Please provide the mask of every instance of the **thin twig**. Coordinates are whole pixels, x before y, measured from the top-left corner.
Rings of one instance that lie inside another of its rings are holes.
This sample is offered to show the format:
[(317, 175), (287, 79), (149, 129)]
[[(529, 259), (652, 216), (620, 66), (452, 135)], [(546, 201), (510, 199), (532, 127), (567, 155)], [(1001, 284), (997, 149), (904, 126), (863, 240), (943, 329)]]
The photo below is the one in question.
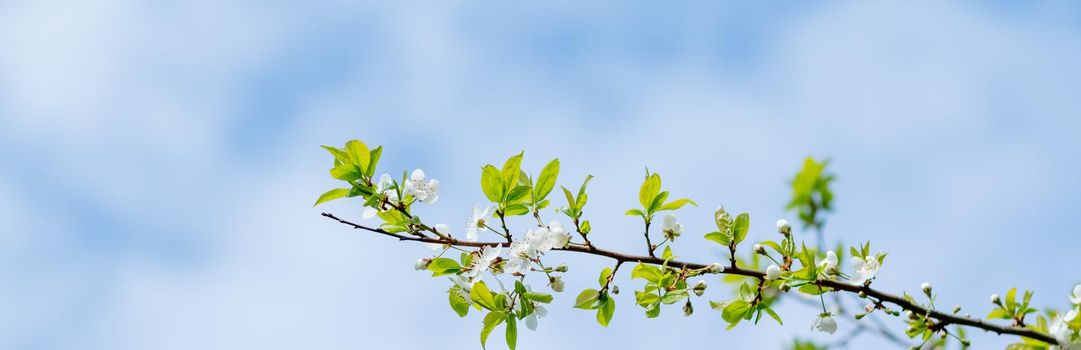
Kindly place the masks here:
[[(923, 307), (898, 296), (877, 290), (868, 286), (852, 284), (840, 281), (824, 279), (813, 282), (815, 285), (839, 291), (857, 294), (861, 292), (868, 296), (913, 312), (937, 320), (940, 327), (944, 327), (950, 324), (967, 326), (1000, 334), (1011, 334), (1041, 341), (1053, 345), (1058, 345), (1058, 341), (1052, 336), (1027, 328), (995, 325), (978, 319), (949, 314)], [(403, 241), (411, 241), (469, 247), (508, 247), (510, 242), (478, 242), (462, 241), (452, 237), (444, 239), (439, 238), (403, 236), (380, 229), (357, 224), (337, 217), (328, 213), (321, 213), (326, 217), (357, 229), (361, 229), (385, 235)], [(552, 250), (574, 252), (605, 257), (613, 259), (618, 263), (627, 262), (636, 262), (641, 264), (662, 265), (667, 261), (656, 257), (627, 254), (599, 248), (580, 245), (570, 245)], [(719, 273), (744, 276), (762, 279), (766, 276), (764, 272), (729, 266)], [(687, 262), (671, 260), (667, 262), (667, 266), (682, 266), (692, 269), (707, 269), (710, 264)]]

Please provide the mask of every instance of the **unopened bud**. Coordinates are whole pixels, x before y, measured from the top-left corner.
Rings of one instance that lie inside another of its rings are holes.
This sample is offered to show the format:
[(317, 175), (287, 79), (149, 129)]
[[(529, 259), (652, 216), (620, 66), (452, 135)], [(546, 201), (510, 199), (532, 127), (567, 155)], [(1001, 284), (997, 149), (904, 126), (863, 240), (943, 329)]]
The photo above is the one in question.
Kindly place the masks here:
[(723, 266), (718, 262), (717, 262), (710, 264), (708, 267), (708, 271), (712, 273), (721, 273), (725, 270)]
[(907, 318), (912, 319), (915, 317), (913, 312), (909, 310), (905, 310), (904, 313), (906, 317)]
[(781, 219), (776, 222), (776, 224), (779, 234), (780, 233), (784, 235), (787, 236), (791, 233), (791, 227), (787, 220), (783, 219)]
[(961, 339), (960, 341), (963, 346), (964, 347), (966, 348), (971, 346), (971, 342), (969, 340), (965, 339)]
[(693, 288), (693, 291), (696, 296), (702, 296), (707, 287), (706, 282), (701, 280), (697, 282)]
[(770, 264), (767, 268), (765, 272), (765, 280), (770, 280), (768, 281), (776, 280), (780, 277), (781, 271), (779, 267), (775, 264)]
[(567, 272), (568, 270), (568, 266), (565, 264), (559, 264), (555, 269), (556, 272)]
[(926, 282), (925, 282), (921, 284), (921, 288), (925, 295), (929, 297), (931, 296), (932, 291), (932, 287), (930, 283)]
[(791, 288), (788, 283), (784, 283), (779, 287), (782, 292), (788, 292)]
[(956, 305), (953, 310), (954, 315), (955, 314), (962, 310), (960, 305)]
[(948, 333), (944, 330), (943, 330), (939, 332), (939, 336), (944, 339), (948, 336)]
[(765, 249), (762, 245), (758, 244), (756, 244), (753, 247), (754, 251), (758, 254), (764, 255), (766, 254), (766, 250)]
[(564, 285), (565, 287), (563, 280), (558, 276), (552, 276), (549, 281), (549, 285), (553, 291), (558, 292), (562, 292), (564, 289)]
[(997, 305), (1001, 305), (1002, 302), (999, 295), (997, 294), (992, 294), (990, 298), (990, 300), (993, 304)]
[(863, 318), (868, 314), (864, 313), (858, 313), (854, 315), (854, 316), (856, 320), (859, 320)]
[(613, 285), (611, 289), (613, 294), (619, 295), (619, 287)]
[(415, 266), (415, 270), (419, 271), (426, 270), (429, 263), (430, 263), (431, 259), (425, 258), (421, 258), (416, 261)]
[(875, 310), (875, 305), (873, 304), (866, 304), (864, 308), (864, 310), (868, 313), (873, 312), (871, 311)]
[(689, 299), (688, 300), (683, 307), (684, 316), (690, 316), (693, 312), (693, 308), (692, 304)]
[(866, 298), (867, 296), (867, 294), (863, 291), (859, 291), (858, 294), (859, 297), (862, 298)]

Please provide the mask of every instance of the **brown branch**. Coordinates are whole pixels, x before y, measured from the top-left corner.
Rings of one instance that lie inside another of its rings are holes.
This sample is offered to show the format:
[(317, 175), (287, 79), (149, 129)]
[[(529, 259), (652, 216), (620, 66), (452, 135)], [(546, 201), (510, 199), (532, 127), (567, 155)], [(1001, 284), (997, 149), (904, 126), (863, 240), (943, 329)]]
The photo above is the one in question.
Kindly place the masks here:
[[(926, 308), (908, 301), (899, 296), (879, 291), (864, 285), (858, 285), (832, 280), (819, 280), (813, 283), (819, 286), (856, 294), (861, 292), (868, 296), (890, 303), (919, 315), (926, 315), (938, 321), (937, 325), (944, 327), (950, 324), (962, 325), (997, 333), (1016, 335), (1041, 341), (1053, 345), (1058, 345), (1057, 340), (1051, 336), (1028, 328), (995, 325), (978, 319), (953, 315)], [(406, 236), (350, 222), (328, 213), (321, 213), (326, 217), (357, 229), (361, 229), (393, 237), (403, 241), (412, 241), (468, 247), (509, 247), (510, 242), (472, 242), (458, 240), (452, 237), (446, 239)], [(584, 245), (572, 244), (566, 247), (552, 249), (600, 256), (614, 259), (619, 264), (626, 262), (633, 262), (656, 265), (662, 265), (666, 261), (656, 257), (631, 255)], [(722, 274), (738, 275), (762, 279), (766, 274), (761, 271), (744, 269), (734, 266), (723, 268)], [(681, 266), (692, 269), (706, 269), (710, 264), (678, 261), (668, 261), (667, 266)]]

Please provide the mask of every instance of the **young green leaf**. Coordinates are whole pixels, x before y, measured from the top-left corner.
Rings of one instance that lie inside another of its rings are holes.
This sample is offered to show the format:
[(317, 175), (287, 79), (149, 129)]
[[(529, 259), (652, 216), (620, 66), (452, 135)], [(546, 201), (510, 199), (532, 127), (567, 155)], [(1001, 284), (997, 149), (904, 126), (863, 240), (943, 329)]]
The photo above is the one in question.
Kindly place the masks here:
[(351, 140), (346, 143), (345, 148), (346, 152), (352, 161), (352, 163), (360, 169), (366, 170), (368, 168), (370, 157), (370, 152), (367, 146), (362, 142), (358, 140)]
[(317, 200), (313, 206), (316, 206), (322, 203), (332, 200), (345, 197), (349, 195), (350, 190), (345, 188), (337, 188), (328, 191), (321, 195)]
[(660, 192), (661, 180), (658, 174), (654, 173), (646, 178), (640, 189), (639, 197), (640, 203), (643, 208), (648, 208), (652, 200)]
[(660, 207), (658, 211), (675, 210), (679, 209), (688, 203), (694, 206), (698, 206), (695, 202), (689, 199), (685, 198), (681, 198), (674, 201), (669, 202)]
[(609, 297), (606, 297), (602, 299), (600, 307), (598, 309), (597, 315), (597, 319), (598, 323), (605, 327), (607, 327), (611, 320), (614, 314), (615, 308), (615, 300)]
[(600, 274), (598, 281), (599, 285), (602, 287), (607, 284), (607, 282), (612, 273), (612, 269), (607, 267), (605, 268), (604, 268)]
[(508, 191), (516, 185), (518, 184), (518, 179), (521, 172), (521, 162), (525, 152), (521, 152), (518, 154), (510, 157), (505, 163), (502, 169), (501, 176), (504, 184), (504, 188)]
[(508, 314), (506, 318), (507, 326), (506, 324), (505, 336), (506, 342), (510, 350), (514, 350), (516, 346), (517, 333), (516, 322), (516, 317), (512, 314)]
[(472, 301), (485, 308), (491, 310), (497, 310), (498, 308), (494, 297), (483, 281), (481, 281), (474, 284), (470, 292), (470, 297)]
[(481, 181), (482, 189), (489, 200), (494, 203), (498, 203), (502, 202), (504, 191), (504, 184), (499, 171), (493, 166), (489, 164), (482, 168), (482, 177)]
[(465, 317), (468, 313), (470, 305), (470, 302), (468, 301), (460, 288), (452, 288), (449, 292), (449, 302), (452, 308), (456, 313), (460, 317)]
[(599, 292), (594, 289), (586, 289), (581, 292), (576, 299), (574, 307), (581, 309), (595, 309), (595, 304), (599, 297)]
[(435, 258), (428, 265), (428, 270), (432, 272), (432, 277), (434, 277), (458, 273), (461, 269), (461, 267), (457, 261), (447, 258)]
[(483, 327), (480, 334), (480, 339), (482, 347), (486, 349), (486, 341), (493, 329), (505, 319), (501, 312), (493, 311), (488, 313), (485, 317), (483, 321)]
[(733, 225), (733, 240), (734, 244), (738, 244), (744, 240), (747, 235), (749, 228), (749, 215), (746, 213), (742, 213), (737, 216)]
[(551, 191), (554, 187), (557, 179), (560, 167), (559, 159), (552, 159), (542, 170), (534, 187), (533, 198), (533, 202), (538, 202), (544, 199)]

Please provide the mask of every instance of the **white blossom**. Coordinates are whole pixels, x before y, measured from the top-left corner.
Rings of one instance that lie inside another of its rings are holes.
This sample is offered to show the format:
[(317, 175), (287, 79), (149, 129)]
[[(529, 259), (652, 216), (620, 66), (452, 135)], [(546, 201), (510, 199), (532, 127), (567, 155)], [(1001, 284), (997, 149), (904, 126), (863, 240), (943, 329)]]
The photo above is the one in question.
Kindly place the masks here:
[(481, 209), (479, 205), (475, 205), (472, 212), (472, 215), (466, 225), (466, 238), (470, 241), (476, 241), (479, 237), (480, 231), (486, 228), (486, 220), (491, 213), (492, 207), (487, 205), (484, 209)]
[(1059, 342), (1060, 345), (1059, 349), (1067, 349), (1071, 348), (1070, 341), (1073, 332), (1069, 327), (1068, 320), (1062, 315), (1057, 315), (1052, 320), (1047, 331)]
[(548, 227), (549, 234), (547, 239), (551, 246), (551, 248), (561, 248), (565, 247), (569, 242), (571, 236), (564, 228), (560, 222), (556, 221), (551, 221)]
[(831, 250), (826, 252), (826, 257), (819, 265), (820, 268), (828, 272), (833, 271), (837, 269), (838, 262), (838, 258), (835, 252)]
[(858, 257), (853, 257), (852, 260), (853, 267), (855, 268), (855, 273), (851, 280), (857, 284), (861, 284), (875, 277), (880, 267), (879, 261), (874, 257), (869, 257), (865, 259)]
[(483, 247), (480, 251), (480, 256), (473, 260), (470, 270), (463, 274), (471, 280), (475, 280), (481, 273), (489, 269), (494, 260), (499, 257), (502, 250), (502, 246), (498, 246), (494, 247)]
[(666, 238), (670, 240), (674, 240), (680, 236), (683, 231), (683, 225), (677, 222), (677, 217), (673, 214), (667, 214), (663, 219), (661, 228), (663, 233)]
[(1073, 288), (1073, 292), (1070, 296), (1069, 298), (1072, 303), (1076, 305), (1077, 305), (1081, 304), (1081, 284), (1078, 284)]
[[(374, 192), (385, 196), (391, 201), (397, 201), (397, 192), (392, 189), (393, 181), (389, 174), (384, 173), (380, 177), (376, 184), (376, 190)], [(375, 208), (369, 207), (365, 207), (361, 216), (365, 219), (370, 219), (376, 216), (378, 212)]]
[[(441, 234), (449, 237), (451, 235), (449, 226), (445, 224), (437, 224), (432, 228)], [(447, 248), (448, 246), (444, 244), (438, 243), (424, 243), (425, 246), (434, 251), (439, 251)]]
[(439, 181), (435, 179), (426, 180), (425, 172), (421, 169), (414, 170), (406, 184), (406, 188), (407, 192), (415, 197), (419, 201), (423, 203), (430, 204), (434, 203), (438, 198), (438, 193)]
[(836, 333), (837, 326), (836, 321), (831, 317), (829, 313), (825, 313), (821, 315), (820, 314), (819, 318), (815, 319), (812, 325), (812, 330), (815, 330), (830, 334)]
[(779, 267), (775, 264), (772, 264), (767, 267), (765, 275), (765, 279), (770, 281), (778, 279), (780, 277), (781, 271)]

